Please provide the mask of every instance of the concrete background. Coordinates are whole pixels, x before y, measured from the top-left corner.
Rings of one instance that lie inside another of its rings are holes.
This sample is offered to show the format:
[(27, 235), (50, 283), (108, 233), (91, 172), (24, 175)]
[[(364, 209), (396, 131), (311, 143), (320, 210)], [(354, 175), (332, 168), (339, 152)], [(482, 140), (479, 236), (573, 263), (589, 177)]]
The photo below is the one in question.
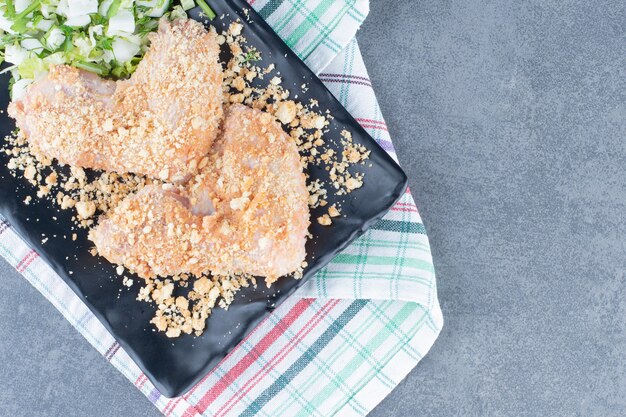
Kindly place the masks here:
[[(399, 2), (372, 0), (370, 16), (358, 36), (381, 105), (430, 236), (446, 325), (434, 348), (400, 386), (372, 412), (371, 416), (626, 416), (626, 262), (625, 257), (626, 167), (626, 10), (622, 1), (457, 1), (427, 0)], [(0, 359), (0, 416), (158, 416), (158, 411), (111, 366), (35, 290), (0, 261)]]

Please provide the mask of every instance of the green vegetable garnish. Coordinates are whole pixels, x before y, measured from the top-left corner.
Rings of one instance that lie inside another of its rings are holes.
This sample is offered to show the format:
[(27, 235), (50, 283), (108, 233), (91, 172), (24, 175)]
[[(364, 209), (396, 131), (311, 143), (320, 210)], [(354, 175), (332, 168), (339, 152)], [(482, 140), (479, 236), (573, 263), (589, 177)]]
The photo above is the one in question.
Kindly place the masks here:
[(17, 35), (6, 34), (1, 37), (0, 38), (0, 49), (4, 48), (7, 45), (12, 45), (19, 41), (23, 39), (23, 36), (18, 34), (19, 35)]
[(138, 36), (144, 36), (149, 33), (155, 30), (158, 26), (158, 21), (150, 16), (145, 16), (136, 21), (136, 26), (141, 29), (137, 30)]
[(111, 39), (107, 37), (103, 37), (97, 41), (97, 46), (101, 48), (103, 50), (107, 50), (112, 51), (112, 41)]
[(107, 10), (106, 18), (109, 19), (115, 15), (118, 11), (121, 5), (121, 0), (113, 0), (113, 1), (109, 7), (108, 12)]
[(11, 19), (15, 17), (15, 7), (13, 1), (14, 0), (6, 0), (6, 10), (7, 8), (6, 17), (10, 19)]
[(41, 5), (41, 0), (35, 0), (25, 9), (21, 12), (15, 16), (15, 21), (11, 28), (14, 32), (23, 33), (27, 30), (27, 24), (29, 20), (26, 16), (36, 10)]
[(261, 59), (259, 54), (257, 50), (253, 49), (249, 49), (246, 54), (242, 63), (245, 63), (251, 61), (257, 61)]
[(95, 73), (102, 76), (108, 74), (108, 72), (107, 68), (90, 62), (76, 61), (78, 62), (73, 62), (73, 65), (78, 68)]
[(195, 0), (198, 5), (202, 10), (205, 14), (206, 16), (209, 20), (213, 20), (216, 16), (215, 12), (211, 9), (205, 1), (206, 0)]
[(194, 0), (181, 0), (181, 5), (184, 10), (188, 10), (194, 7), (195, 7), (195, 5)]
[(71, 37), (73, 32), (74, 32), (74, 28), (64, 25), (60, 25), (59, 27), (64, 33), (66, 37)]
[[(45, 75), (51, 65), (68, 64), (104, 76), (127, 78), (134, 72), (149, 43), (147, 34), (157, 29), (159, 19), (163, 16), (172, 20), (187, 17), (185, 10), (196, 6), (194, 0), (180, 0), (182, 5), (173, 5), (171, 0), (89, 0), (77, 1), (57, 0), (34, 0), (21, 12), (16, 11), (17, 0), (0, 0), (1, 7), (0, 12), (0, 64), (6, 60), (5, 71), (12, 74), (10, 85), (12, 97), (17, 98), (15, 94), (23, 94), (28, 84)], [(197, 0), (198, 5), (210, 20), (216, 17), (206, 0)]]

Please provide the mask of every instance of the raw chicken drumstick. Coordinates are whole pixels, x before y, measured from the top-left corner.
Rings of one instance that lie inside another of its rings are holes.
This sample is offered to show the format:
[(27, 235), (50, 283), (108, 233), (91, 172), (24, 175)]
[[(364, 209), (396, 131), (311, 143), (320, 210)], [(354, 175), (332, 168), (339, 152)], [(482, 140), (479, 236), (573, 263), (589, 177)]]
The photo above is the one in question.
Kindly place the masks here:
[(226, 113), (222, 135), (217, 139), (200, 172), (184, 186), (150, 185), (122, 201), (90, 234), (90, 239), (95, 243), (99, 253), (113, 263), (121, 264), (145, 278), (190, 273), (197, 275), (209, 272), (219, 275), (245, 273), (265, 277), (268, 284), (300, 267), (305, 257), (305, 244), (309, 221), (308, 194), (301, 161), (295, 144), (270, 114), (241, 105), (232, 105)]
[(115, 81), (103, 79), (94, 74), (67, 66), (53, 66), (46, 77), (30, 86), (23, 98), (9, 105), (9, 113), (17, 122), (18, 127), (24, 132), (34, 153), (57, 159), (61, 164), (119, 172), (132, 172), (172, 181), (184, 181), (196, 172), (199, 161), (207, 154), (217, 134), (223, 114), (222, 68), (218, 60), (219, 48), (215, 34), (206, 30), (202, 24), (190, 19), (183, 19), (172, 22), (162, 19), (157, 33), (150, 35), (151, 46), (129, 80)]

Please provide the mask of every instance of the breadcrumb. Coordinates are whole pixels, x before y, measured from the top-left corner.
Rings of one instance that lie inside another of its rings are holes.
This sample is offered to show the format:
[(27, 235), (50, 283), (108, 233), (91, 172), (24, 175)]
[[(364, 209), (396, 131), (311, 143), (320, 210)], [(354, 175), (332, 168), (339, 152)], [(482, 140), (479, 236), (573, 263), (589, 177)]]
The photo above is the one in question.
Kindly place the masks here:
[(328, 214), (325, 214), (317, 218), (318, 223), (321, 225), (326, 226), (330, 226), (332, 223), (332, 221)]

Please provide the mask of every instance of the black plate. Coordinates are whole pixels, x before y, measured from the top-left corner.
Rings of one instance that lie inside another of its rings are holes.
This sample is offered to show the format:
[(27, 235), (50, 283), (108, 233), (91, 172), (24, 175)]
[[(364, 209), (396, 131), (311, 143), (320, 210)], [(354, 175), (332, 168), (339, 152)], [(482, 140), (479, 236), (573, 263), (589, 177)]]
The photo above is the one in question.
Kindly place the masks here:
[[(70, 211), (63, 211), (35, 198), (29, 206), (22, 203), (25, 197), (34, 193), (33, 189), (25, 180), (12, 177), (7, 169), (8, 155), (0, 155), (0, 211), (15, 229), (70, 286), (105, 326), (163, 395), (173, 398), (186, 392), (215, 366), (268, 314), (352, 241), (379, 220), (400, 197), (406, 188), (407, 179), (402, 170), (339, 103), (322, 83), (257, 14), (250, 9), (249, 17), (252, 22), (247, 24), (243, 9), (250, 6), (243, 1), (210, 1), (218, 16), (227, 15), (224, 19), (217, 18), (211, 23), (222, 30), (238, 17), (244, 22), (244, 37), (262, 53), (264, 67), (274, 62), (285, 87), (299, 92), (299, 86), (306, 82), (310, 88), (305, 94), (299, 93), (299, 99), (307, 103), (310, 97), (318, 100), (320, 109), (329, 109), (334, 118), (326, 137), (339, 139), (339, 132), (345, 129), (353, 133), (353, 142), (363, 144), (372, 151), (368, 164), (363, 170), (366, 176), (363, 187), (340, 199), (329, 194), (328, 202), (341, 201), (343, 217), (335, 219), (333, 227), (323, 227), (313, 220), (310, 230), (313, 237), (307, 244), (307, 266), (303, 280), (281, 279), (268, 290), (262, 282), (257, 288), (245, 289), (238, 293), (228, 311), (215, 309), (202, 336), (196, 337), (187, 335), (173, 340), (155, 331), (149, 322), (154, 312), (153, 306), (136, 300), (137, 283), (130, 290), (123, 287), (111, 264), (89, 254), (88, 249), (93, 245), (87, 240), (85, 231), (79, 231), (76, 242), (69, 238), (73, 232)], [(8, 102), (8, 74), (0, 77), (0, 109), (6, 109)], [(0, 116), (0, 135), (5, 138), (14, 128), (14, 122), (4, 112)], [(310, 167), (310, 178), (327, 178), (327, 173), (320, 167)], [(323, 208), (311, 212), (312, 220), (325, 213)], [(191, 17), (198, 19), (199, 9), (189, 12)], [(43, 234), (50, 239), (42, 244)]]

